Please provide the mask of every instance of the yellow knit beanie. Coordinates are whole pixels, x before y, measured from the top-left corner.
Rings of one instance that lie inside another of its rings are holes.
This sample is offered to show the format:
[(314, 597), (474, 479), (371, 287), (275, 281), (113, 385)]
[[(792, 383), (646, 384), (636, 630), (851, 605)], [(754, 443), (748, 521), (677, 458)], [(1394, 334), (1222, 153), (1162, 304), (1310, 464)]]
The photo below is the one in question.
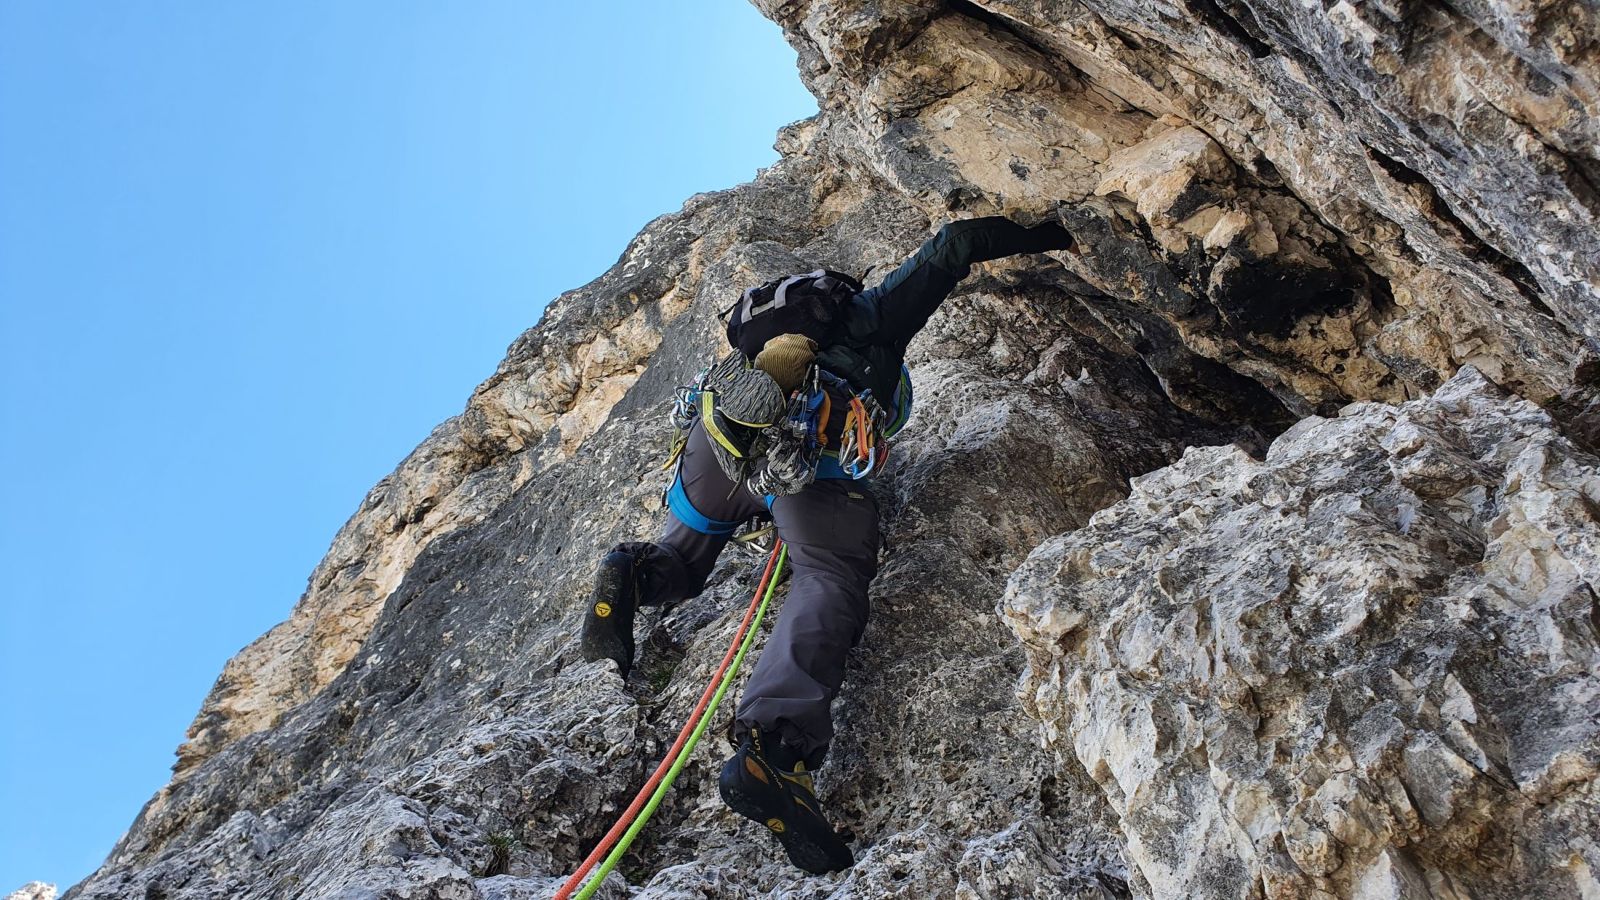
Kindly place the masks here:
[(770, 375), (778, 384), (786, 395), (801, 385), (815, 357), (818, 347), (817, 343), (804, 335), (791, 333), (777, 336), (768, 341), (755, 359), (754, 366)]

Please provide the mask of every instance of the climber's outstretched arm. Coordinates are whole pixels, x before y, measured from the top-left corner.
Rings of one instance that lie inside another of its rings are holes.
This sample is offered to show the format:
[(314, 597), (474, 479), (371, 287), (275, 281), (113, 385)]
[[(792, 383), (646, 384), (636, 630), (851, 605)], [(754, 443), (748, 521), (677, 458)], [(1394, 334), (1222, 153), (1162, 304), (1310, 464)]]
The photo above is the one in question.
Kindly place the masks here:
[(1021, 253), (1068, 248), (1072, 237), (1059, 225), (1052, 223), (1028, 229), (1006, 218), (997, 216), (960, 220), (946, 224), (913, 255), (877, 285), (861, 293), (856, 301), (864, 307), (862, 319), (873, 324), (872, 342), (903, 347), (924, 326), (940, 304), (969, 273), (971, 264)]

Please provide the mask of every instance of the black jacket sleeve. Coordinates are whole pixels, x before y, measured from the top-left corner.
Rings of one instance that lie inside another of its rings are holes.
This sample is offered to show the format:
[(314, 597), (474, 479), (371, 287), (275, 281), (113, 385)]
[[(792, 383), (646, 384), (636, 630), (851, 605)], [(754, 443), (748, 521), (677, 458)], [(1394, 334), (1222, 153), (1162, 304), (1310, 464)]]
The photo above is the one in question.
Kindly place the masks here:
[(1006, 218), (996, 216), (955, 221), (945, 225), (914, 254), (877, 285), (856, 296), (849, 329), (854, 343), (888, 345), (901, 352), (976, 263), (1021, 253), (1071, 247), (1072, 239), (1060, 225), (1052, 223), (1028, 229)]

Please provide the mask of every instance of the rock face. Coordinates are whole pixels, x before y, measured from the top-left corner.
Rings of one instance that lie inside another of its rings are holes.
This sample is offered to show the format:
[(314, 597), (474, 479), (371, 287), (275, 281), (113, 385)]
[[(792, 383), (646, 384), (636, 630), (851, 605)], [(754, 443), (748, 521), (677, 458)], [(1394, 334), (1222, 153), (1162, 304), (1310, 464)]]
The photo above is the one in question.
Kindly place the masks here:
[(1592, 517), (1600, 491), (1600, 460), (1571, 446), (1532, 403), (1508, 396), (1468, 367), (1431, 397), (1400, 405), (1353, 403), (1335, 419), (1302, 419), (1257, 462), (1233, 447), (1193, 449), (1174, 465), (1134, 480), (1130, 498), (1096, 515), (1088, 526), (1043, 543), (1010, 579), (1003, 614), (1030, 652), (1023, 693), (1052, 746), (1091, 773), (1120, 818), (1130, 853), (1154, 896), (1231, 897), (1304, 893), (1331, 896), (1575, 896), (1596, 886), (1582, 860), (1600, 834), (1600, 807), (1593, 794), (1600, 686), (1594, 586), (1600, 582), (1600, 534)]
[(780, 161), (747, 185), (697, 197), (646, 227), (603, 277), (556, 300), (465, 405), (374, 490), (338, 536), (290, 618), (229, 662), (180, 749), (175, 774), (75, 898), (548, 897), (604, 831), (676, 733), (739, 620), (756, 562), (731, 551), (704, 595), (640, 622), (641, 660), (628, 680), (576, 656), (575, 627), (594, 562), (614, 541), (650, 537), (661, 522), (663, 403), (720, 347), (718, 312), (746, 284), (819, 266), (881, 275), (947, 219), (992, 212), (1068, 226), (1075, 250), (982, 265), (912, 344), (918, 408), (876, 490), (887, 540), (869, 628), (837, 707), (840, 737), (819, 780), (825, 802), (857, 839), (858, 866), (828, 878), (801, 878), (758, 830), (720, 807), (713, 782), (723, 748), (707, 739), (603, 895), (650, 897), (1598, 897), (1596, 668), (1600, 293), (1597, 16), (1591, 4), (1501, 0), (1449, 4), (1192, 0), (1084, 5), (1056, 0), (756, 0), (787, 33), (822, 112), (779, 133)]

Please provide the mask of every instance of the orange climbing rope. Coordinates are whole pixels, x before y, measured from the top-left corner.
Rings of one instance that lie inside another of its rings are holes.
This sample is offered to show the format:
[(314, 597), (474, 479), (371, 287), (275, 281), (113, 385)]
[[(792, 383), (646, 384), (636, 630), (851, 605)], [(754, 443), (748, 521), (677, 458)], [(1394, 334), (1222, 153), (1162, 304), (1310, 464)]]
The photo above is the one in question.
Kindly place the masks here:
[(556, 894), (553, 900), (568, 900), (590, 871), (623, 835), (650, 798), (694, 732), (701, 717), (715, 695), (727, 669), (739, 654), (740, 645), (768, 590), (768, 586), (785, 545), (781, 541), (775, 543), (752, 601), (720, 665), (673, 744), (653, 774), (618, 820)]

